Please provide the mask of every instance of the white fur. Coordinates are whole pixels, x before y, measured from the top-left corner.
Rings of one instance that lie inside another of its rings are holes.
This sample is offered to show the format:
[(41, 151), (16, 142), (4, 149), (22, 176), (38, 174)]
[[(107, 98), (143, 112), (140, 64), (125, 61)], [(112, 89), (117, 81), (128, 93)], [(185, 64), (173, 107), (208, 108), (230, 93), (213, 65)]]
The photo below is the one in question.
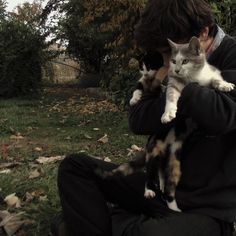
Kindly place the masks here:
[(164, 194), (164, 190), (165, 184), (164, 175), (162, 171), (163, 170), (159, 170), (159, 177), (160, 185), (160, 189)]
[(181, 211), (178, 207), (176, 201), (176, 200), (171, 201), (173, 202), (168, 202), (167, 200), (167, 203), (168, 207), (173, 210), (178, 212), (182, 212)]
[(131, 97), (130, 104), (131, 106), (136, 104), (141, 98), (143, 93), (141, 90), (138, 89), (134, 91), (133, 94), (132, 99)]
[(145, 187), (145, 190), (144, 197), (148, 199), (154, 198), (156, 195), (154, 191)]

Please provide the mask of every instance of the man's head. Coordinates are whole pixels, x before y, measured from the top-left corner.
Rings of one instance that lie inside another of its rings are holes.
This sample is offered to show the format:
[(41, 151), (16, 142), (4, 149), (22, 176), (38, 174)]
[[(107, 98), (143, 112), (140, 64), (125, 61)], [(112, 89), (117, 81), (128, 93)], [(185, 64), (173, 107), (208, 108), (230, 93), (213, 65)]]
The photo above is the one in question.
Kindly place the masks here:
[(135, 38), (138, 45), (148, 51), (157, 50), (163, 53), (164, 52), (170, 50), (170, 48), (167, 39), (168, 38), (175, 42), (184, 43), (189, 41), (192, 36), (200, 37), (206, 36), (206, 40), (210, 36), (214, 36), (216, 32), (216, 26), (214, 21), (214, 17), (210, 7), (205, 0), (149, 0), (144, 11), (142, 15), (139, 23), (136, 27), (135, 34)]

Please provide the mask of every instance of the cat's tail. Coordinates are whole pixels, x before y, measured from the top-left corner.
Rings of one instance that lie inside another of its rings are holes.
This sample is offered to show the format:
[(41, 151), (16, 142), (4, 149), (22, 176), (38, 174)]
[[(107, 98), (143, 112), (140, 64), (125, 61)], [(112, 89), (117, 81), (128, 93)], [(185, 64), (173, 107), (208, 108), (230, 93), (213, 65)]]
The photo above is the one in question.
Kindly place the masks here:
[(99, 175), (100, 177), (105, 178), (119, 174), (123, 176), (131, 175), (132, 174), (136, 172), (141, 170), (145, 165), (146, 161), (146, 154), (143, 150), (142, 152), (139, 152), (130, 162), (124, 163), (120, 165), (116, 168), (110, 171), (104, 170), (100, 168), (98, 168), (95, 170), (95, 174)]

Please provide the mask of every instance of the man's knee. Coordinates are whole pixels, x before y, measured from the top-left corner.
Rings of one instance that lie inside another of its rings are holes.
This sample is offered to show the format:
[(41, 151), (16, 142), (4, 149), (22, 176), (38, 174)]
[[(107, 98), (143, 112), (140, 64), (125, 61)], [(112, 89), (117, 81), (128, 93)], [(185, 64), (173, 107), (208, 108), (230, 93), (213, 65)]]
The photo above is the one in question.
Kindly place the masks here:
[(65, 157), (65, 158), (60, 164), (58, 170), (58, 179), (63, 178), (64, 175), (68, 173), (74, 174), (72, 173), (74, 172), (78, 173), (82, 170), (86, 169), (91, 161), (91, 157), (83, 153), (78, 153), (80, 154), (71, 154)]

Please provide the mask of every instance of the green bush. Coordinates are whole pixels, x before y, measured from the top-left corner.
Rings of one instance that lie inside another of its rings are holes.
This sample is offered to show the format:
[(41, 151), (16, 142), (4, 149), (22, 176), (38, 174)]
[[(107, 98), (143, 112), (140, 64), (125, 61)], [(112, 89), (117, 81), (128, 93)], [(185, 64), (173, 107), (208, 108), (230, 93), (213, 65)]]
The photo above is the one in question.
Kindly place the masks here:
[(0, 97), (10, 97), (24, 95), (31, 93), (35, 93), (39, 91), (41, 84), (41, 78), (42, 74), (41, 70), (42, 66), (42, 51), (43, 41), (39, 33), (34, 29), (22, 23), (15, 20), (8, 19), (0, 22), (0, 84), (1, 82), (0, 91)]
[(210, 0), (210, 3), (212, 7), (212, 9), (216, 17), (216, 20), (219, 25), (223, 28), (225, 32), (233, 36), (236, 36), (236, 1), (234, 0)]

